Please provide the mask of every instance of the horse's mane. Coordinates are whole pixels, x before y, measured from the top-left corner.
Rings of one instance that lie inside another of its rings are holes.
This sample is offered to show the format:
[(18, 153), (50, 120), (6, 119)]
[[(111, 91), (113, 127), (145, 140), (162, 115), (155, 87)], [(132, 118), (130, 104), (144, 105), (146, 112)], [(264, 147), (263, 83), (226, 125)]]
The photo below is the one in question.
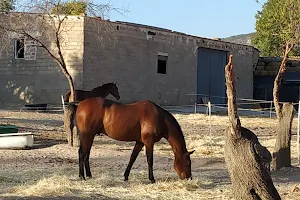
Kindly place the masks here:
[(185, 144), (185, 142), (183, 132), (180, 125), (173, 115), (169, 112), (163, 108), (154, 103), (159, 110), (161, 110), (167, 117), (169, 121), (170, 119), (170, 121), (178, 130), (179, 135), (180, 133), (180, 137), (181, 135)]

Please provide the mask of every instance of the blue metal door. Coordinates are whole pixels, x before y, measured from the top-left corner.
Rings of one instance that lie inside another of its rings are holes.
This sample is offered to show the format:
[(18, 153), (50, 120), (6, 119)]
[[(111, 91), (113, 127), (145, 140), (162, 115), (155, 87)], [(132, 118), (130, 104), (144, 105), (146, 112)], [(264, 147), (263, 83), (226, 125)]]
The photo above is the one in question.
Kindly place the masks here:
[(210, 100), (212, 104), (222, 104), (226, 103), (226, 97), (225, 76), (225, 72), (224, 72), (227, 59), (227, 51), (221, 51), (217, 50), (202, 48), (198, 48), (198, 54), (197, 77), (197, 103), (202, 103), (205, 98)]

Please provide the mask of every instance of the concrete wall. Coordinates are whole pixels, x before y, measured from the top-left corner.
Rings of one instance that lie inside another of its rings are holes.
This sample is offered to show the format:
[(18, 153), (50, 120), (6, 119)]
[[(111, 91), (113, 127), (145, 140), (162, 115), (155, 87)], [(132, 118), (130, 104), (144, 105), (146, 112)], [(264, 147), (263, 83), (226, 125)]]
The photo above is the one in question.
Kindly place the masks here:
[[(14, 54), (14, 44), (13, 40), (19, 36), (11, 34), (4, 45), (3, 39), (0, 42), (0, 47), (6, 46), (2, 50), (0, 56), (0, 103), (5, 104), (45, 103), (57, 104), (61, 103), (60, 95), (68, 91), (69, 87), (67, 80), (58, 65), (43, 48), (37, 46), (36, 53), (36, 59), (31, 60), (19, 59), (15, 59)], [(67, 35), (64, 31), (61, 36), (62, 49), (65, 60), (69, 70), (73, 77), (76, 87), (82, 87), (82, 71), (83, 61), (82, 57), (83, 53), (83, 18), (75, 17), (70, 17), (64, 24), (65, 30), (70, 30)], [(51, 25), (47, 27), (47, 31), (41, 29), (37, 29), (39, 36), (43, 42), (52, 52), (56, 52), (56, 49), (54, 45), (54, 38), (49, 41), (51, 37)], [(10, 20), (18, 19), (18, 16), (14, 17), (15, 14), (2, 14), (0, 16), (0, 21), (5, 21), (8, 25)], [(32, 29), (32, 27), (37, 21), (37, 16), (33, 15), (31, 20), (26, 20), (27, 25)], [(29, 30), (27, 31), (37, 32), (33, 30)], [(17, 21), (13, 24), (17, 25)], [(3, 36), (4, 32), (1, 33)]]
[[(69, 70), (74, 79), (75, 89), (83, 89), (88, 90), (108, 82), (116, 82), (120, 90), (121, 102), (128, 103), (144, 99), (148, 99), (160, 104), (171, 105), (193, 104), (196, 100), (196, 96), (186, 94), (196, 94), (197, 88), (197, 72), (197, 55), (198, 48), (202, 47), (226, 51), (234, 55), (234, 63), (237, 79), (237, 97), (253, 98), (253, 66), (257, 63), (258, 53), (256, 48), (187, 35), (169, 30), (158, 28), (119, 22), (110, 22), (88, 17), (72, 16), (66, 20), (62, 34), (62, 50)], [(59, 67), (43, 48), (37, 47), (35, 60), (14, 59), (13, 41), (5, 45), (0, 41), (1, 52), (0, 57), (0, 103), (48, 103), (61, 104), (60, 96), (69, 90), (68, 82)], [(28, 19), (23, 23), (24, 16), (15, 17), (15, 13), (6, 14), (2, 13), (0, 17), (0, 22), (16, 26), (22, 26), (32, 32), (39, 33), (45, 44), (55, 53), (54, 39), (49, 39), (53, 33), (49, 27), (42, 23), (45, 30), (34, 31), (40, 27), (36, 15), (29, 16), (33, 19)], [(167, 74), (157, 74), (157, 68), (158, 52), (168, 55)], [(13, 23), (7, 23), (14, 19)]]
[[(196, 63), (195, 46), (191, 43), (185, 43), (181, 42), (177, 39), (175, 34), (171, 37), (162, 32), (158, 32), (152, 37), (147, 34), (148, 30), (124, 25), (96, 20), (97, 19), (86, 18), (85, 23), (84, 70), (84, 89), (90, 89), (107, 82), (116, 82), (119, 89), (121, 98), (120, 101), (127, 103), (144, 99), (148, 99), (161, 104), (175, 105), (182, 104), (190, 104), (194, 102), (195, 97), (184, 95), (190, 93), (195, 93), (196, 89)], [(168, 53), (167, 70), (167, 74), (157, 74), (157, 66), (158, 52), (164, 53)], [(102, 40), (97, 38), (97, 34), (106, 38)]]
[[(83, 84), (85, 89), (90, 89), (107, 82), (117, 82), (120, 91), (121, 101), (127, 103), (145, 99), (149, 99), (160, 104), (174, 105), (193, 104), (196, 100), (196, 96), (186, 94), (196, 94), (197, 80), (197, 69), (197, 53), (198, 47), (208, 48), (226, 51), (234, 55), (233, 62), (236, 71), (237, 85), (237, 93), (238, 97), (249, 98), (253, 98), (253, 68), (257, 61), (258, 55), (258, 51), (253, 47), (234, 44), (213, 40), (191, 36), (180, 33), (173, 32), (169, 30), (132, 24), (118, 22), (114, 23), (91, 18), (85, 18), (84, 39), (84, 67)], [(167, 74), (159, 74), (156, 72), (157, 68), (157, 60), (158, 52), (167, 53), (168, 55)], [(149, 34), (148, 31), (156, 34), (154, 35)]]

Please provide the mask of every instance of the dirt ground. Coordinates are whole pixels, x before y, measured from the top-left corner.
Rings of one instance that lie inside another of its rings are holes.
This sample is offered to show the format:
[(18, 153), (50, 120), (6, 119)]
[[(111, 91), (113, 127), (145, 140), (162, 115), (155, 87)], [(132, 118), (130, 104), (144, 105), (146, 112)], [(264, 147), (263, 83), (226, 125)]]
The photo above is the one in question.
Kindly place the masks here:
[[(223, 150), (224, 136), (228, 122), (227, 116), (212, 116), (211, 121), (205, 114), (174, 114), (184, 132), (188, 150), (197, 150), (191, 155), (193, 180), (180, 181), (173, 167), (174, 156), (170, 146), (165, 139), (155, 144), (154, 157), (154, 176), (157, 182), (151, 185), (148, 179), (148, 169), (144, 149), (140, 154), (133, 166), (128, 182), (123, 182), (123, 174), (126, 168), (134, 143), (128, 142), (121, 142), (111, 139), (106, 136), (97, 136), (91, 151), (91, 169), (93, 178), (83, 182), (78, 177), (78, 161), (77, 148), (69, 147), (63, 130), (63, 113), (24, 112), (0, 110), (0, 124), (13, 124), (20, 127), (19, 132), (28, 131), (35, 133), (33, 148), (21, 150), (0, 149), (0, 199), (18, 199), (22, 200), (29, 199), (72, 199), (76, 200), (85, 199), (178, 199), (182, 200), (189, 199), (232, 199), (230, 181), (224, 160)], [(300, 199), (300, 170), (297, 163), (296, 136), (292, 136), (292, 162), (294, 167), (271, 172), (275, 185), (283, 199)], [(260, 142), (271, 151), (275, 143), (276, 119), (252, 117), (241, 117), (242, 125), (252, 130), (258, 135)], [(293, 126), (293, 134), (296, 134), (297, 123), (295, 119)]]

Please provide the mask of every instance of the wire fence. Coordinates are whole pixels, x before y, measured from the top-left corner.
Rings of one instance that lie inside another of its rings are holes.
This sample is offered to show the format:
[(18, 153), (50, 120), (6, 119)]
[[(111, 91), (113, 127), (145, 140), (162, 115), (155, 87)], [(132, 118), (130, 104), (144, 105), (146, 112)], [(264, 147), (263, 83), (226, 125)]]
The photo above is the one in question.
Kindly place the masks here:
[[(187, 113), (192, 114), (203, 113), (207, 115), (209, 124), (210, 148), (213, 149), (212, 122), (211, 116), (215, 114), (227, 114), (228, 110), (227, 103), (225, 103), (227, 98), (219, 96), (211, 96), (203, 94), (184, 94), (187, 96), (192, 96), (199, 100), (198, 96), (203, 96), (202, 103), (197, 103), (191, 104), (170, 106), (166, 105), (161, 106), (172, 113)], [(239, 115), (252, 116), (276, 117), (276, 113), (272, 102), (274, 101), (243, 98), (237, 98), (238, 113)], [(63, 94), (61, 97), (61, 104), (59, 105), (38, 104), (20, 105), (13, 105), (13, 104), (2, 107), (2, 109), (9, 110), (17, 110), (20, 112), (32, 111), (50, 113), (61, 113), (63, 114), (66, 103), (63, 99)], [(294, 117), (298, 119), (297, 135), (297, 141), (298, 165), (300, 162), (300, 101), (298, 102), (292, 102), (293, 105), (298, 108), (298, 114)], [(269, 104), (269, 107), (252, 108), (258, 104)], [(213, 103), (209, 100), (216, 100), (217, 103)], [(220, 103), (217, 99), (221, 99), (224, 103)], [(245, 106), (249, 106), (251, 108), (246, 108)], [(284, 102), (278, 102), (281, 103), (286, 103)]]
[[(157, 103), (166, 109), (172, 111), (176, 112), (195, 113), (208, 113), (208, 102), (212, 103), (211, 104), (211, 113), (218, 113), (227, 112), (227, 97), (223, 96), (219, 96), (203, 94), (189, 93), (185, 94), (181, 94), (177, 93), (165, 93), (165, 95), (174, 95), (174, 102), (176, 102), (176, 99), (180, 100), (180, 96), (182, 98), (191, 97), (193, 103), (177, 105), (173, 103), (171, 105), (167, 105), (162, 99), (158, 99)], [(269, 100), (264, 100), (245, 98), (237, 98), (237, 102), (238, 110), (242, 115), (263, 115), (265, 116), (268, 111), (268, 115), (271, 119), (276, 114), (275, 109), (273, 105), (273, 101)], [(26, 111), (33, 111), (55, 113), (64, 111), (65, 103), (61, 94), (61, 105), (53, 105), (31, 104), (30, 106), (26, 105), (5, 105), (5, 107), (2, 106), (2, 109), (18, 110), (21, 112)], [(292, 102), (296, 109), (299, 102)], [(196, 103), (200, 101), (202, 103)], [(283, 101), (278, 103), (284, 103)], [(159, 95), (160, 97), (163, 95)]]

